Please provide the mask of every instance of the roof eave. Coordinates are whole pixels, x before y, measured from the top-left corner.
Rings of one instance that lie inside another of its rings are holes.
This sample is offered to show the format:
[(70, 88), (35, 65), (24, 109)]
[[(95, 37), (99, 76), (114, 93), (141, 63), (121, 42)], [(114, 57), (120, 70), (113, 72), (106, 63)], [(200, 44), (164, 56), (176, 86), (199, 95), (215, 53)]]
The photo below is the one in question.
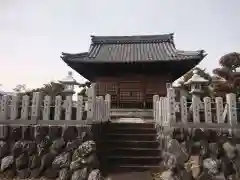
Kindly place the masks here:
[(202, 61), (205, 56), (199, 56), (187, 58), (179, 59), (173, 60), (175, 59), (169, 60), (150, 60), (134, 61), (127, 61), (117, 60), (111, 61), (101, 60), (97, 60), (84, 57), (68, 57), (64, 56), (66, 57), (61, 57), (62, 59), (65, 63), (70, 62), (87, 63), (94, 63), (98, 64), (99, 62), (99, 64), (104, 63), (144, 63), (161, 62), (176, 62), (183, 61), (194, 60), (198, 60), (198, 62)]

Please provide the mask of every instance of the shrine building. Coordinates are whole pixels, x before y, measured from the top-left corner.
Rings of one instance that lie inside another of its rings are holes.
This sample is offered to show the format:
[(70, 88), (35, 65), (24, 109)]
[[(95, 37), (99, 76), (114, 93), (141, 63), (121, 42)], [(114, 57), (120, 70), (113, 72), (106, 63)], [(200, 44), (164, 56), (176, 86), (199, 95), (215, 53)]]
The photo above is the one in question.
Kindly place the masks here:
[(173, 37), (173, 34), (164, 34), (162, 35), (151, 35), (129, 36), (91, 36), (91, 43), (89, 51), (75, 54), (62, 53), (62, 58), (66, 64), (76, 71), (85, 78), (92, 82), (96, 83), (96, 92), (98, 96), (109, 94), (111, 95), (111, 103), (112, 108), (127, 108), (148, 109), (152, 108), (153, 95), (157, 94), (161, 96), (166, 96), (166, 83), (171, 83), (183, 75), (198, 64), (206, 55), (204, 50), (192, 51), (183, 51), (176, 48)]

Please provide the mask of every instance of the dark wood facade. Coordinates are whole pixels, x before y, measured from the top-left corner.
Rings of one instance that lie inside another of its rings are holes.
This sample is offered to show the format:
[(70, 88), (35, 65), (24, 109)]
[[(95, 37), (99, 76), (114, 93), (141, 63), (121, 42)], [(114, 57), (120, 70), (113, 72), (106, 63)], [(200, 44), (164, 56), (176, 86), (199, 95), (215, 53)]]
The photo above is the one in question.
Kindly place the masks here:
[(115, 108), (152, 108), (152, 103), (153, 95), (157, 94), (161, 96), (166, 96), (166, 83), (171, 81), (170, 77), (165, 75), (158, 75), (152, 76), (140, 75), (137, 74), (128, 76), (127, 75), (119, 77), (98, 77), (96, 80), (96, 85), (97, 95), (102, 96), (108, 93), (111, 95), (112, 107)]

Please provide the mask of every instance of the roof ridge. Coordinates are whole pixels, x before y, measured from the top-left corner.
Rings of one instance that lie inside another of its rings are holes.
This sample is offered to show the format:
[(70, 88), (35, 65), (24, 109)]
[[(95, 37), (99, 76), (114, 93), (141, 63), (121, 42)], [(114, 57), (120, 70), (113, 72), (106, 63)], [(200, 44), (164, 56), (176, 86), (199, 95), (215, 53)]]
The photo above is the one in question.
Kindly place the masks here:
[(151, 43), (164, 42), (168, 41), (172, 43), (173, 43), (173, 37), (174, 33), (170, 33), (170, 34), (150, 35), (141, 35), (123, 36), (91, 36), (92, 40), (92, 44), (120, 44), (137, 43)]

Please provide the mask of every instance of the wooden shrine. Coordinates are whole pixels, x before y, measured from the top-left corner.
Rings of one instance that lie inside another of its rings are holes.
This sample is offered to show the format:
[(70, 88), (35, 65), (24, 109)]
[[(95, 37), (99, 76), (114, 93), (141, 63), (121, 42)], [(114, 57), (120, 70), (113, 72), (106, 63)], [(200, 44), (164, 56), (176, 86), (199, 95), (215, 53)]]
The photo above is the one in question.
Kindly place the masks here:
[(163, 35), (126, 36), (91, 36), (92, 39), (89, 51), (87, 52), (75, 54), (63, 53), (62, 59), (73, 69), (90, 81), (96, 83), (96, 90), (97, 96), (102, 96), (106, 94), (111, 94), (111, 108), (134, 108), (143, 109), (152, 108), (153, 100), (153, 95), (166, 96), (166, 83), (170, 83), (180, 77), (200, 62), (205, 57), (204, 50), (194, 51), (181, 51), (176, 49), (172, 34), (165, 34)]

